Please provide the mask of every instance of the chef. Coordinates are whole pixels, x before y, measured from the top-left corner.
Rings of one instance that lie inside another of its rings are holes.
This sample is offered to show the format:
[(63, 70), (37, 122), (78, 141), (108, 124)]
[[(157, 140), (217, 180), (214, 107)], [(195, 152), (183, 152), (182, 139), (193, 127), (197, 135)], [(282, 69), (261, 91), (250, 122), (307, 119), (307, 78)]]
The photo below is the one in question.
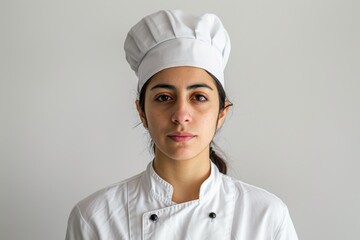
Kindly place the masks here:
[[(242, 182), (226, 175), (227, 169), (226, 162), (218, 152), (213, 143), (213, 138), (224, 123), (229, 109), (232, 105), (225, 93), (224, 70), (230, 54), (230, 39), (219, 18), (215, 14), (194, 15), (178, 10), (157, 11), (145, 17), (130, 29), (125, 42), (124, 47), (127, 61), (138, 77), (138, 98), (135, 103), (142, 125), (148, 132), (151, 138), (154, 157), (142, 173), (96, 192), (76, 204), (69, 217), (66, 240), (141, 240), (203, 240), (294, 240), (298, 239), (286, 205), (279, 198), (263, 189)], [(128, 163), (137, 160), (135, 155), (132, 159), (123, 159)]]

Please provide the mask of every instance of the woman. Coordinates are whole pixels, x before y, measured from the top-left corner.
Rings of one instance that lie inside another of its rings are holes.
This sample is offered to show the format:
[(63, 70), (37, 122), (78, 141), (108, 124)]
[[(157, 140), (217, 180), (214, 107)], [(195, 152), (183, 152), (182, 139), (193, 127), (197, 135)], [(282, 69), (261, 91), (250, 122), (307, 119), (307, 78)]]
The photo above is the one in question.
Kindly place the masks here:
[(195, 16), (179, 11), (160, 11), (145, 17), (131, 29), (125, 42), (126, 58), (138, 77), (139, 98), (135, 103), (143, 125), (148, 131), (152, 139), (155, 157), (143, 173), (99, 191), (79, 202), (74, 208), (69, 218), (66, 239), (180, 239), (236, 239), (240, 240), (269, 239), (298, 239), (286, 206), (280, 199), (264, 190), (255, 187), (226, 176), (226, 164), (211, 148), (212, 140), (216, 132), (223, 124), (231, 104), (226, 98), (224, 90), (224, 69), (228, 59), (230, 50), (230, 43), (228, 35), (219, 19), (213, 14)]

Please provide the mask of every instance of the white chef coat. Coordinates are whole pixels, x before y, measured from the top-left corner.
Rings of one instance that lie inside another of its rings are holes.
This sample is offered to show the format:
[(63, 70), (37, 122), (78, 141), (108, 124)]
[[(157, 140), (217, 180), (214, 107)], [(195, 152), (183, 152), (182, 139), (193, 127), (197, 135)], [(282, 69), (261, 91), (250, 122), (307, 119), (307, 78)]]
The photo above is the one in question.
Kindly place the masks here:
[(215, 165), (211, 162), (211, 173), (208, 179), (201, 184), (199, 199), (179, 204), (172, 202), (173, 187), (157, 175), (150, 162), (147, 169), (140, 174), (99, 191), (82, 200), (73, 208), (68, 221), (66, 240), (141, 240), (153, 239), (158, 240), (293, 240), (298, 239), (286, 205), (274, 195), (264, 190), (242, 182), (222, 174)]

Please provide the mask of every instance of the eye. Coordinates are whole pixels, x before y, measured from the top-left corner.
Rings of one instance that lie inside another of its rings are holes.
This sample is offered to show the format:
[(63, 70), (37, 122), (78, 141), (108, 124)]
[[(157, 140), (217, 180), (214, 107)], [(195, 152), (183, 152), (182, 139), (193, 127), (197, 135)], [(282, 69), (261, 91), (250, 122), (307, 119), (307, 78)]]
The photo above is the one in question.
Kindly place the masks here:
[(172, 98), (170, 96), (166, 95), (160, 95), (156, 97), (155, 100), (155, 101), (162, 102), (170, 101)]
[(196, 94), (195, 96), (194, 94), (194, 99), (199, 102), (203, 102), (207, 101), (207, 99), (204, 95), (200, 94)]

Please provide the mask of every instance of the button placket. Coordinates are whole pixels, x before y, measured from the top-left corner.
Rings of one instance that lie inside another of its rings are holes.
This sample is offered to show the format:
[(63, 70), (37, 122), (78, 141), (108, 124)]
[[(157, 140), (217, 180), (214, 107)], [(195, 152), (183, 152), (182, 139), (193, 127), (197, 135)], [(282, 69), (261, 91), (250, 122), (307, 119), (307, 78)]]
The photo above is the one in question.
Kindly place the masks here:
[(155, 236), (157, 231), (156, 230), (160, 225), (158, 224), (160, 219), (159, 216), (159, 212), (148, 212), (143, 215), (143, 227), (142, 231), (143, 239), (154, 239), (154, 235)]

